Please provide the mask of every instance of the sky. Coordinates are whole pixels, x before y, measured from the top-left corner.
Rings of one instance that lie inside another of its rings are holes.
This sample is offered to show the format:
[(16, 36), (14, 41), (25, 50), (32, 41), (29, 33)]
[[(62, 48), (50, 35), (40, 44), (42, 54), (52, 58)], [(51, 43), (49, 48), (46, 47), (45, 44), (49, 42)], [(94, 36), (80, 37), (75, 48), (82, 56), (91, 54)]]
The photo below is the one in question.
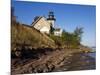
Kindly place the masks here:
[(17, 1), (12, 1), (12, 6), (13, 6), (15, 11), (14, 12), (15, 16), (17, 16), (17, 20), (22, 23), (26, 24), (31, 25), (31, 24), (33, 21), (35, 16), (43, 16), (47, 17), (48, 16), (48, 12), (51, 11), (53, 11), (56, 19), (55, 26), (55, 27), (59, 27), (67, 31), (68, 32), (72, 32), (74, 31), (76, 27), (83, 27), (83, 30), (84, 32), (82, 36), (82, 41), (81, 43), (88, 46), (96, 46), (96, 6), (92, 5), (83, 5), (69, 4), (65, 4), (49, 3), (37, 2), (33, 2)]

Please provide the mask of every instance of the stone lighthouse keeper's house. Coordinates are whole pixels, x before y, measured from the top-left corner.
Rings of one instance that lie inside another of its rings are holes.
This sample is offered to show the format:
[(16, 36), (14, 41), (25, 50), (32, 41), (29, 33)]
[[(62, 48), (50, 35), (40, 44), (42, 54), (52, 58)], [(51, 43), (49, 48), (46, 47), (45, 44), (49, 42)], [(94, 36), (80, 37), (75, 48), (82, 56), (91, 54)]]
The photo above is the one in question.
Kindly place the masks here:
[(53, 32), (55, 36), (61, 36), (62, 32), (63, 31), (59, 28), (55, 28), (54, 25), (55, 27), (55, 22), (56, 20), (54, 16), (54, 13), (53, 12), (49, 12), (48, 17), (49, 18), (46, 18), (42, 16), (36, 16), (34, 19), (34, 20), (31, 25), (36, 29), (40, 31), (42, 33), (50, 34), (51, 30), (52, 27), (54, 30)]

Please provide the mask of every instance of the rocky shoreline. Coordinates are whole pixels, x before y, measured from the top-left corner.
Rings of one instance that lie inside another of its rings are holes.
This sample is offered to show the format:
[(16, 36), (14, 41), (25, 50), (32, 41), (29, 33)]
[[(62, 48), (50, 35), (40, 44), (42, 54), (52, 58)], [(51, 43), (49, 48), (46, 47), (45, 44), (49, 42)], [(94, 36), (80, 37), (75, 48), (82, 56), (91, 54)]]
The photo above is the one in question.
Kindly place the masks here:
[[(38, 58), (37, 59), (31, 58), (12, 58), (12, 62), (11, 71), (12, 75), (19, 74), (35, 73), (39, 73), (50, 72), (54, 72), (67, 71), (80, 70), (84, 70), (95, 69), (95, 59), (87, 55), (85, 55), (86, 53), (79, 49), (58, 49), (54, 50), (45, 51), (45, 53), (41, 54), (37, 54)], [(92, 67), (90, 66), (93, 65)]]
[(95, 58), (92, 57), (87, 54), (83, 53), (77, 53), (73, 54), (68, 60), (68, 58), (63, 61), (63, 65), (55, 69), (54, 68), (54, 72), (68, 71), (76, 71), (79, 70), (77, 71), (82, 70), (92, 70), (96, 69), (96, 67)]

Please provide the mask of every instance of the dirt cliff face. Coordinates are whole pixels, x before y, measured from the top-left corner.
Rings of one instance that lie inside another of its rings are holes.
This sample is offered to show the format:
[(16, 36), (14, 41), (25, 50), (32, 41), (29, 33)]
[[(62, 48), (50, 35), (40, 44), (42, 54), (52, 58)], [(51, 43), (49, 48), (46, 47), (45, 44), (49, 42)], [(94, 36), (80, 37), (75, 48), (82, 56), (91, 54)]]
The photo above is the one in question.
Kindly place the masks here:
[(21, 23), (14, 23), (16, 22), (12, 23), (11, 28), (11, 52), (12, 56), (16, 56), (14, 55), (19, 56), (22, 54), (20, 53), (25, 51), (23, 50), (39, 50), (43, 48), (55, 48), (56, 46), (54, 40), (51, 39), (51, 38), (44, 34), (39, 32), (39, 31), (33, 28), (32, 26), (20, 24)]
[[(14, 22), (13, 24), (12, 22), (11, 29), (11, 62), (12, 60), (11, 66), (12, 68), (11, 69), (13, 74), (20, 73), (31, 73), (31, 71), (34, 72), (41, 72), (39, 71), (45, 67), (45, 70), (46, 68), (45, 73), (47, 69), (47, 71), (50, 71), (51, 67), (53, 68), (54, 67), (53, 65), (49, 65), (49, 67), (46, 61), (46, 58), (44, 57), (48, 57), (47, 53), (48, 54), (53, 51), (53, 50), (55, 47), (56, 46), (54, 41), (46, 35), (41, 33), (35, 29), (30, 26), (24, 25)], [(44, 60), (45, 58), (45, 62)]]
[(55, 47), (55, 42), (50, 38), (46, 35), (41, 33), (37, 30), (32, 27), (32, 26), (20, 24), (19, 23), (15, 23), (11, 25), (11, 46), (12, 50), (17, 47), (20, 47), (24, 45), (30, 46), (35, 48), (46, 47)]

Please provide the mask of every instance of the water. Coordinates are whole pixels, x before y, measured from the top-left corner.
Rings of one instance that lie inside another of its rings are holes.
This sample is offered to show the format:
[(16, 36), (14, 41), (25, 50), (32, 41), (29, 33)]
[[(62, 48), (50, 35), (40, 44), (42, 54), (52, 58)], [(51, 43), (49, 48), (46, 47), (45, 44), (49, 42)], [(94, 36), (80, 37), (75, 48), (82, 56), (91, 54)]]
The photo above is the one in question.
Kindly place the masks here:
[[(93, 52), (93, 53), (82, 53), (82, 54), (76, 54), (69, 59), (72, 59), (72, 61), (69, 61), (70, 62), (69, 64), (65, 62), (64, 65), (56, 69), (55, 69), (55, 71), (92, 70), (92, 69), (94, 70), (94, 69), (96, 69), (96, 60), (95, 59), (96, 59), (96, 52)], [(68, 60), (65, 60), (65, 61), (68, 61)], [(77, 59), (77, 58), (79, 58)], [(90, 56), (90, 57), (89, 56)], [(91, 58), (92, 57), (92, 58)], [(71, 63), (71, 64), (70, 64)]]
[(94, 47), (93, 46), (92, 51), (95, 51), (93, 53), (89, 53), (88, 55), (96, 59), (96, 48)]
[(94, 53), (88, 53), (88, 55), (94, 58), (96, 58), (96, 52), (92, 52)]

